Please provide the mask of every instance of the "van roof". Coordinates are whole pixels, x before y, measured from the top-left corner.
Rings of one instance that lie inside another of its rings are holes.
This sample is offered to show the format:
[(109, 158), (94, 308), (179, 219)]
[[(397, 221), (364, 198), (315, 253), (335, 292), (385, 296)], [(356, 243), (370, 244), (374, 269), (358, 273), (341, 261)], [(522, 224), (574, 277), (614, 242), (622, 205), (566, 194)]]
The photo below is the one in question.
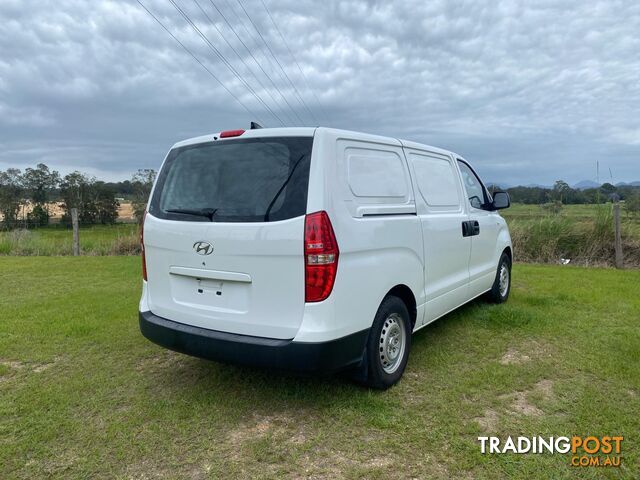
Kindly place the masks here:
[[(390, 137), (382, 136), (360, 132), (322, 127), (286, 127), (282, 128), (246, 129), (241, 138), (277, 137), (290, 136), (314, 136), (315, 132), (321, 130), (339, 136), (343, 136), (353, 139), (367, 141), (395, 143), (408, 148), (424, 149), (426, 148), (430, 151), (447, 155), (460, 156), (450, 151), (436, 147), (411, 141)], [(220, 136), (220, 132), (210, 134), (191, 138), (175, 143), (172, 148), (181, 147), (201, 143), (209, 142), (217, 140)]]

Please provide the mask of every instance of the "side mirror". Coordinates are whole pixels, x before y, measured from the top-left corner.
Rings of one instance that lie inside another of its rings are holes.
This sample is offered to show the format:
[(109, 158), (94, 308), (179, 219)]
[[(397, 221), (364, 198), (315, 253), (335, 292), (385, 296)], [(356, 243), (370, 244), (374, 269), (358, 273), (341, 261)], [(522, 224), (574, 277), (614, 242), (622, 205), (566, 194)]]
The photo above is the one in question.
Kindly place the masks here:
[(509, 208), (510, 204), (510, 198), (508, 193), (503, 191), (494, 192), (493, 196), (492, 209), (497, 210)]

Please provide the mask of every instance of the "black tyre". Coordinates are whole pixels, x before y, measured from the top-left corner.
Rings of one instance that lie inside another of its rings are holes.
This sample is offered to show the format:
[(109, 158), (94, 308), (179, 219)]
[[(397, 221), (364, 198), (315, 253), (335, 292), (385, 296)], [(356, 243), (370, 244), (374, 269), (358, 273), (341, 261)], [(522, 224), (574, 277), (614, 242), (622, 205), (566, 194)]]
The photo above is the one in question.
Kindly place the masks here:
[(503, 253), (499, 262), (494, 283), (491, 290), (487, 294), (487, 299), (494, 303), (503, 303), (508, 300), (511, 284), (511, 261), (507, 253)]
[(389, 296), (384, 299), (377, 312), (371, 329), (367, 343), (360, 379), (367, 386), (378, 389), (387, 389), (399, 381), (403, 374), (408, 360), (411, 343), (411, 336), (412, 332), (410, 315), (404, 302), (396, 296)]

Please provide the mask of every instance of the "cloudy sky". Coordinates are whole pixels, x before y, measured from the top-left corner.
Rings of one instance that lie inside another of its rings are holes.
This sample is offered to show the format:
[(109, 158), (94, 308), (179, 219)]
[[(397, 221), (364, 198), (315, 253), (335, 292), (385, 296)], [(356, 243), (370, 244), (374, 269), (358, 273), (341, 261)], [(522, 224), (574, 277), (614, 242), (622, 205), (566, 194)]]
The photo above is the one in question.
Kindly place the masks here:
[[(195, 30), (169, 0), (140, 0), (209, 70), (192, 58), (135, 0), (1, 0), (0, 5), (0, 169), (26, 167), (42, 162), (65, 173), (77, 169), (109, 180), (126, 179), (138, 168), (157, 168), (168, 148), (177, 140), (226, 129), (247, 127), (250, 120), (260, 119), (267, 125), (319, 124), (400, 137), (451, 149), (471, 160), (486, 180), (512, 184), (551, 183), (560, 177), (572, 183), (596, 177), (595, 162), (600, 161), (601, 180), (608, 180), (610, 167), (614, 182), (640, 180), (640, 2), (633, 0), (454, 1), (450, 0), (381, 2), (355, 1), (265, 0), (274, 25), (261, 0), (173, 0), (202, 33)], [(248, 112), (213, 76), (240, 100)], [(215, 47), (232, 69), (213, 52)]]

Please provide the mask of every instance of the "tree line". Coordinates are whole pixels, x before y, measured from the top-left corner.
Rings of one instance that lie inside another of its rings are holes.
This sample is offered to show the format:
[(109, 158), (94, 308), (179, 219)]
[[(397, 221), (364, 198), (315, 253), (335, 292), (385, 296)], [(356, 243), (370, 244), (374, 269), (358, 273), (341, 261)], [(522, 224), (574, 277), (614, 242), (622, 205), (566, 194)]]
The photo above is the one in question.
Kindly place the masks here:
[(62, 177), (58, 171), (50, 169), (47, 165), (40, 163), (34, 168), (27, 168), (23, 171), (12, 167), (4, 171), (0, 171), (0, 216), (2, 220), (0, 227), (6, 229), (38, 227), (48, 225), (51, 218), (50, 206), (52, 202), (60, 202), (63, 213), (61, 222), (68, 225), (71, 221), (70, 208), (77, 208), (80, 223), (88, 225), (93, 224), (114, 224), (118, 217), (119, 198), (124, 197), (131, 201), (136, 219), (141, 220), (156, 174), (154, 169), (140, 169), (132, 175), (131, 179), (123, 182), (104, 182), (77, 170)]
[[(51, 215), (50, 202), (60, 202), (63, 210), (61, 222), (68, 225), (71, 221), (70, 208), (77, 208), (81, 224), (114, 224), (118, 217), (119, 197), (131, 201), (136, 219), (141, 220), (156, 174), (154, 169), (138, 169), (130, 179), (119, 182), (104, 182), (77, 170), (64, 176), (41, 163), (34, 168), (27, 168), (23, 171), (13, 168), (0, 172), (0, 228), (9, 229), (20, 227), (32, 228), (49, 224)], [(518, 186), (507, 189), (513, 203), (518, 203), (543, 205), (551, 210), (556, 210), (564, 204), (588, 204), (603, 203), (613, 200), (624, 200), (630, 212), (640, 212), (640, 186), (617, 186), (606, 183), (597, 188), (573, 189), (564, 180), (557, 180), (552, 188)], [(29, 212), (21, 214), (29, 206)], [(493, 185), (489, 190), (498, 190)]]
[[(562, 180), (557, 180), (551, 188), (536, 186), (529, 187), (525, 186), (519, 186), (506, 189), (510, 196), (512, 202), (516, 203), (533, 204), (540, 205), (559, 202), (562, 204), (592, 204), (605, 203), (614, 200), (624, 200), (628, 202), (632, 202), (637, 201), (640, 191), (640, 186), (625, 185), (617, 186), (610, 183), (604, 183), (600, 187), (583, 189), (577, 189), (570, 187), (568, 183)], [(492, 186), (491, 190), (499, 190), (497, 186)]]

